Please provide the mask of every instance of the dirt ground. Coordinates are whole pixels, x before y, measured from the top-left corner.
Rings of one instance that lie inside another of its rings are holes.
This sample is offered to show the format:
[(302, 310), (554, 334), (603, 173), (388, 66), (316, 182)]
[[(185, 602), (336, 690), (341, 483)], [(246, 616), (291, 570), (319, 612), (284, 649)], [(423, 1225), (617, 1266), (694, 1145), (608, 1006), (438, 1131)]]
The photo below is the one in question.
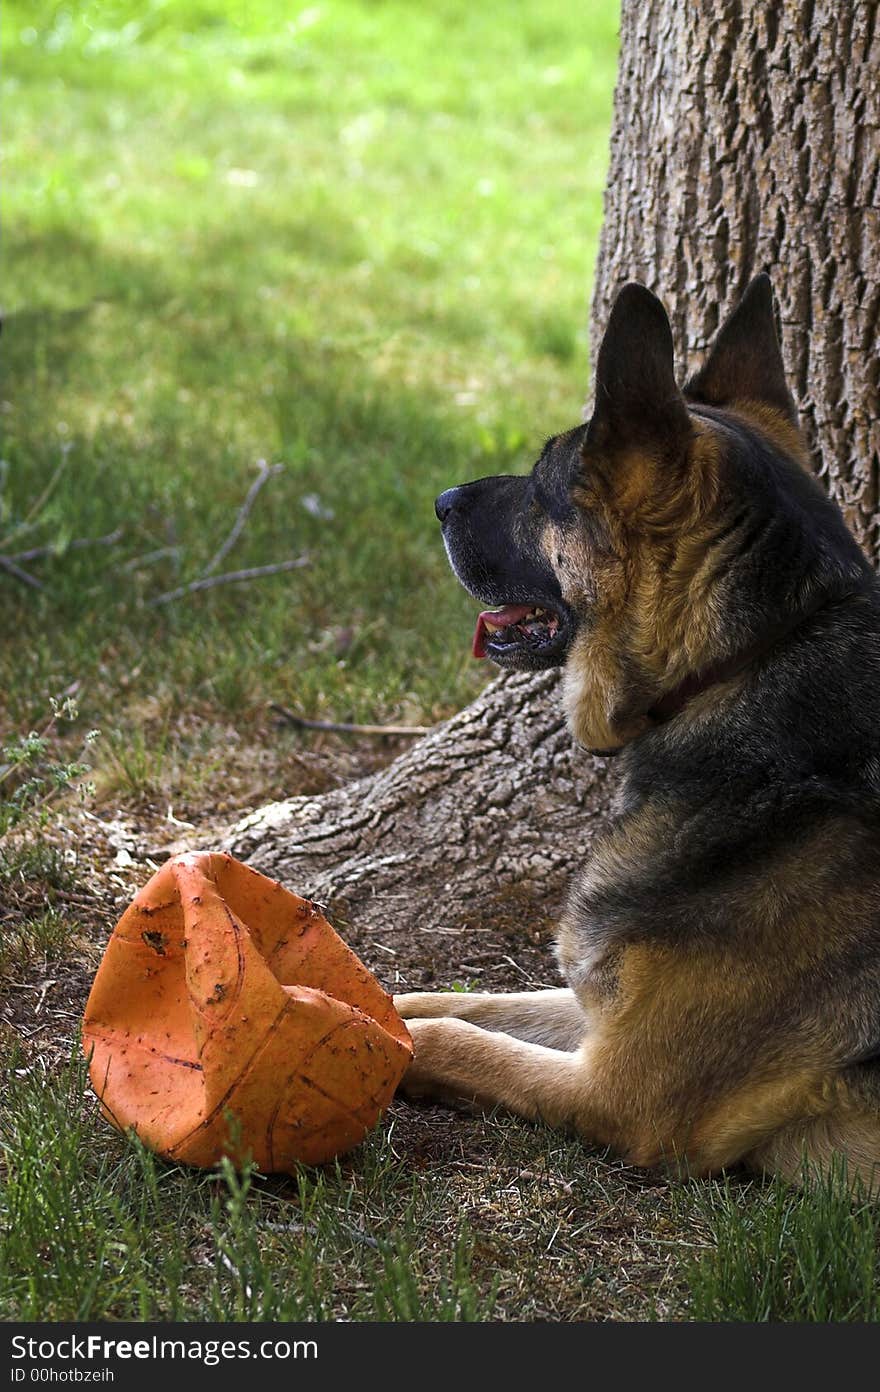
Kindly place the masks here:
[[(554, 1153), (552, 1134), (523, 1124), (506, 1128), (460, 1110), (395, 1101), (389, 1113), (391, 1146), (414, 1174), (454, 1176), (463, 1214), (495, 1263), (501, 1254), (515, 1268), (522, 1240), (522, 1186), (534, 1188), (528, 1240), (550, 1245), (542, 1256), (540, 1288), (529, 1295), (530, 1318), (680, 1318), (683, 1294), (678, 1257), (699, 1245), (699, 1237), (679, 1215), (674, 1190), (663, 1176), (641, 1174), (616, 1161), (566, 1142)], [(307, 748), (292, 747), (280, 757), (276, 748), (230, 744), (225, 767), (193, 796), (169, 805), (167, 795), (119, 796), (119, 789), (100, 789), (91, 806), (66, 809), (47, 833), (75, 864), (71, 888), (54, 891), (22, 884), (0, 908), (0, 929), (53, 903), (76, 927), (63, 956), (10, 967), (0, 974), (0, 1029), (51, 1072), (70, 1058), (90, 985), (113, 927), (131, 898), (168, 856), (184, 849), (220, 846), (225, 828), (261, 802), (298, 792), (318, 792), (380, 767), (398, 752), (390, 740), (348, 742), (328, 735)], [(430, 931), (389, 922), (382, 933), (365, 933), (347, 917), (344, 903), (327, 906), (330, 920), (388, 991), (461, 987), (494, 990), (536, 988), (560, 983), (554, 959), (552, 904), (539, 912), (531, 900), (515, 894), (497, 902), (491, 915)], [(571, 1296), (572, 1275), (587, 1266), (590, 1295)]]
[[(72, 862), (74, 885), (48, 894), (44, 886), (20, 885), (0, 912), (0, 919), (39, 913), (50, 900), (77, 923), (72, 953), (63, 966), (27, 981), (4, 980), (1, 1015), (40, 1052), (67, 1051), (96, 967), (113, 927), (132, 897), (170, 855), (188, 849), (219, 848), (230, 825), (261, 802), (295, 793), (319, 793), (376, 770), (395, 756), (401, 744), (390, 739), (346, 744), (341, 736), (326, 736), (309, 749), (294, 750), (280, 759), (270, 749), (232, 748), (223, 773), (195, 797), (172, 805), (157, 796), (110, 798), (101, 789), (91, 806), (66, 808), (45, 835)], [(325, 907), (331, 922), (388, 991), (479, 987), (488, 990), (525, 989), (560, 984), (553, 954), (554, 905), (538, 906), (529, 895), (514, 892), (497, 898), (489, 916), (433, 929), (397, 925), (391, 917), (382, 933), (364, 933), (341, 900)]]

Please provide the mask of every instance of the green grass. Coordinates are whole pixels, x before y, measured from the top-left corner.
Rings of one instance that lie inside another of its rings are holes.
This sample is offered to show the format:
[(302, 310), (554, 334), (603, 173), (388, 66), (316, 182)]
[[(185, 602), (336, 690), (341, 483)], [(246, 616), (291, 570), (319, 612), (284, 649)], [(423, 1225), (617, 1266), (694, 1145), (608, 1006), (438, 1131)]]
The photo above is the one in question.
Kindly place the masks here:
[(844, 1168), (840, 1165), (802, 1194), (776, 1179), (763, 1184), (708, 1183), (688, 1189), (686, 1199), (706, 1225), (710, 1241), (709, 1251), (691, 1266), (688, 1275), (691, 1292), (690, 1316), (698, 1320), (764, 1322), (768, 1321), (811, 1322), (877, 1321), (880, 1317), (880, 1205), (848, 1193)]
[[(577, 420), (587, 384), (586, 325), (590, 273), (599, 226), (616, 47), (617, 5), (611, 0), (581, 8), (550, 0), (510, 7), (335, 0), (298, 13), (261, 0), (242, 6), (227, 0), (89, 0), (78, 6), (11, 0), (4, 10), (5, 294), (0, 550), (9, 554), (50, 543), (57, 553), (26, 566), (47, 585), (39, 594), (0, 572), (3, 618), (0, 676), (9, 721), (20, 727), (41, 718), (47, 695), (81, 679), (83, 719), (129, 736), (140, 700), (160, 700), (163, 720), (195, 706), (244, 716), (272, 697), (314, 716), (435, 718), (465, 704), (484, 678), (467, 653), (473, 606), (448, 574), (431, 503), (443, 486), (485, 473), (528, 467), (548, 433)], [(255, 566), (307, 553), (308, 568), (150, 608), (149, 599), (198, 575), (229, 530), (260, 458), (286, 466), (264, 489), (227, 566)], [(118, 545), (66, 551), (71, 539), (103, 535), (124, 526)], [(25, 531), (17, 531), (60, 468), (57, 480)], [(127, 569), (130, 562), (170, 548), (160, 559)]]
[[(61, 961), (70, 949), (77, 930), (75, 925), (63, 910), (50, 906), (35, 915), (14, 915), (7, 926), (0, 916), (0, 977), (11, 969), (27, 967), (36, 962)], [(0, 887), (4, 883), (0, 877)]]
[(18, 1059), (3, 1087), (0, 1150), (6, 1178), (0, 1199), (0, 1319), (98, 1320), (109, 1318), (230, 1321), (356, 1319), (453, 1320), (490, 1317), (497, 1281), (485, 1271), (478, 1285), (473, 1270), (473, 1245), (464, 1229), (451, 1234), (447, 1251), (426, 1251), (423, 1230), (445, 1198), (441, 1185), (426, 1193), (375, 1138), (361, 1154), (355, 1183), (347, 1182), (343, 1170), (302, 1171), (282, 1190), (259, 1181), (251, 1169), (239, 1173), (225, 1160), (216, 1172), (194, 1172), (163, 1164), (136, 1142), (127, 1142), (96, 1124), (94, 1100), (86, 1096), (85, 1062), (75, 1060), (53, 1079)]
[(467, 1320), (525, 1317), (546, 1307), (555, 1283), (569, 1303), (585, 1300), (597, 1276), (594, 1262), (571, 1264), (577, 1253), (564, 1232), (550, 1261), (546, 1252), (560, 1231), (559, 1203), (570, 1209), (572, 1189), (583, 1182), (580, 1148), (539, 1129), (523, 1128), (506, 1119), (490, 1124), (508, 1171), (503, 1181), (488, 1157), (479, 1179), (424, 1155), (416, 1172), (412, 1155), (398, 1154), (392, 1122), (379, 1129), (352, 1158), (319, 1170), (303, 1168), (290, 1181), (266, 1180), (223, 1163), (216, 1172), (199, 1172), (163, 1164), (134, 1141), (126, 1141), (96, 1121), (96, 1105), (87, 1093), (84, 1063), (74, 1060), (52, 1078), (16, 1059), (3, 1079), (0, 1148), (6, 1181), (0, 1194), (0, 1318), (51, 1319), (298, 1320), (302, 1319)]

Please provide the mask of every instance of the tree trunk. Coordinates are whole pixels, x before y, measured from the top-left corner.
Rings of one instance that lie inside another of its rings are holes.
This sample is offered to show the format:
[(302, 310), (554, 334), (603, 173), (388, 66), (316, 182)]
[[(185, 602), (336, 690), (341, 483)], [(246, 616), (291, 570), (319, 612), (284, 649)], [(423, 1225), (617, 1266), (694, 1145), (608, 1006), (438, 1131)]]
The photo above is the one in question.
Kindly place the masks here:
[[(682, 377), (696, 366), (720, 320), (757, 270), (769, 270), (779, 299), (783, 347), (792, 387), (816, 451), (816, 465), (863, 545), (876, 557), (880, 548), (878, 361), (880, 322), (880, 36), (878, 2), (727, 0), (624, 0), (610, 167), (592, 313), (593, 356), (615, 291), (625, 279), (642, 279), (662, 297), (673, 323)], [(575, 749), (564, 727), (556, 675), (499, 677), (475, 702), (375, 776), (320, 797), (292, 799), (260, 809), (231, 831), (232, 851), (323, 902), (343, 902), (365, 931), (389, 922), (430, 928), (493, 911), (499, 894), (520, 894), (524, 911), (556, 913), (568, 874), (609, 814), (614, 786), (604, 763)]]
[(377, 774), (321, 796), (295, 798), (259, 809), (233, 829), (230, 847), (236, 855), (332, 908), (338, 904), (365, 929), (394, 920), (430, 929), (494, 910), (518, 897), (521, 911), (553, 916), (572, 858), (583, 851), (593, 830), (607, 816), (611, 794), (605, 764), (574, 747), (558, 700), (556, 673), (513, 675), (497, 679), (471, 704)]
[(880, 411), (878, 405), (880, 318), (880, 25), (878, 0), (695, 0), (623, 0), (621, 52), (602, 233), (592, 308), (592, 333), (595, 346), (616, 289), (624, 279), (641, 279), (659, 294), (671, 316), (681, 380), (697, 366), (715, 330), (755, 273), (768, 271), (779, 303), (783, 352), (791, 386), (814, 451), (814, 466), (843, 508), (848, 524), (873, 559), (880, 555)]

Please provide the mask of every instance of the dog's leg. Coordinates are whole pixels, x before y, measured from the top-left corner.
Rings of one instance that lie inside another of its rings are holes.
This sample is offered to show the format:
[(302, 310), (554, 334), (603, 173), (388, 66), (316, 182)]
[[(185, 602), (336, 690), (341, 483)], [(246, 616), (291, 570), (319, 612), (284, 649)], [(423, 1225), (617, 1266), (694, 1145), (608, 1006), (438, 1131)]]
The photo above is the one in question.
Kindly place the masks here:
[(575, 1049), (589, 1030), (589, 1018), (577, 997), (567, 988), (501, 994), (454, 992), (418, 992), (395, 996), (395, 1007), (406, 1020), (451, 1017), (468, 1021), (486, 1030), (503, 1032), (518, 1039), (566, 1051)]
[(410, 1019), (409, 1026), (415, 1045), (415, 1057), (400, 1087), (404, 1095), (415, 1097), (458, 1098), (487, 1107), (500, 1105), (529, 1119), (542, 1121), (551, 1126), (570, 1127), (588, 1135), (595, 1131), (589, 1115), (587, 1068), (579, 1051), (567, 1052), (516, 1039), (507, 1034), (484, 1030), (464, 1020), (449, 1017), (436, 1019)]

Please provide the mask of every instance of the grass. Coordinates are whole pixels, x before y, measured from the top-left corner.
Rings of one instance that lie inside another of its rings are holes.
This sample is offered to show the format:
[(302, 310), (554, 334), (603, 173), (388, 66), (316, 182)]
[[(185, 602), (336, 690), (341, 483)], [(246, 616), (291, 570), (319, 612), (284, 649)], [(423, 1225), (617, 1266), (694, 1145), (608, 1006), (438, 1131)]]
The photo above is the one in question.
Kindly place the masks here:
[(215, 1173), (200, 1174), (161, 1164), (139, 1144), (109, 1137), (95, 1145), (93, 1107), (85, 1105), (85, 1064), (75, 1059), (57, 1080), (20, 1066), (6, 1090), (1, 1146), (9, 1177), (3, 1196), (4, 1243), (0, 1260), (0, 1314), (3, 1318), (96, 1320), (109, 1318), (232, 1321), (355, 1319), (478, 1319), (492, 1313), (493, 1281), (486, 1279), (482, 1295), (473, 1278), (473, 1253), (465, 1238), (453, 1234), (428, 1283), (420, 1251), (422, 1227), (443, 1195), (426, 1196), (403, 1174), (390, 1175), (387, 1154), (375, 1143), (364, 1151), (354, 1191), (340, 1172), (300, 1172), (283, 1196), (257, 1180), (250, 1168), (239, 1173), (225, 1160)]
[(7, 928), (0, 919), (0, 977), (10, 968), (25, 968), (35, 962), (48, 962), (62, 960), (71, 947), (77, 930), (69, 915), (58, 908), (49, 906), (34, 915), (13, 915)]
[(0, 1159), (5, 1179), (0, 1194), (0, 1319), (87, 1320), (563, 1320), (598, 1318), (687, 1318), (705, 1321), (875, 1321), (880, 1313), (880, 1209), (850, 1197), (834, 1178), (805, 1195), (777, 1182), (668, 1184), (585, 1153), (578, 1143), (503, 1116), (474, 1121), (431, 1110), (420, 1128), (397, 1106), (354, 1156), (280, 1180), (225, 1163), (210, 1173), (163, 1164), (141, 1146), (98, 1124), (83, 1061), (75, 1056), (51, 1075), (13, 1051), (0, 1088)]
[[(0, 487), (0, 551), (52, 544), (56, 554), (32, 563), (45, 593), (0, 577), (8, 629), (28, 637), (0, 648), (0, 686), (17, 725), (40, 719), (47, 693), (81, 679), (83, 718), (130, 735), (139, 701), (160, 699), (162, 721), (196, 705), (245, 719), (272, 697), (314, 716), (433, 719), (465, 703), (483, 679), (467, 647), (473, 606), (450, 580), (432, 513), (433, 496), (453, 481), (530, 464), (548, 432), (578, 419), (587, 379), (585, 326), (591, 261), (598, 232), (616, 48), (616, 5), (607, 1), (578, 13), (560, 0), (505, 11), (455, 0), (432, 6), (335, 0), (283, 20), (271, 0), (64, 4), (11, 0), (5, 11), (6, 156), (3, 459)], [(265, 488), (228, 563), (233, 569), (308, 554), (307, 569), (150, 608), (149, 599), (198, 575), (230, 528), (260, 458), (286, 466)], [(69, 551), (68, 542), (122, 528), (118, 545)], [(2, 546), (61, 471), (28, 530)]]
[(467, 1170), (423, 1155), (417, 1174), (407, 1142), (398, 1143), (393, 1124), (372, 1136), (354, 1159), (300, 1173), (288, 1182), (262, 1180), (249, 1170), (239, 1175), (226, 1161), (212, 1174), (163, 1165), (140, 1146), (95, 1126), (95, 1103), (87, 1096), (84, 1063), (75, 1059), (54, 1079), (18, 1060), (4, 1080), (0, 1138), (6, 1180), (0, 1205), (4, 1241), (0, 1249), (0, 1318), (43, 1319), (303, 1320), (484, 1320), (508, 1309), (508, 1317), (553, 1312), (562, 1298), (588, 1299), (595, 1269), (573, 1260), (578, 1251), (564, 1233), (551, 1260), (542, 1249), (560, 1228), (559, 1213), (576, 1209), (584, 1178), (577, 1147), (539, 1130), (531, 1131), (507, 1120), (491, 1123), (505, 1144), (508, 1221), (499, 1224), (499, 1176), (487, 1156), (486, 1176), (496, 1201), (479, 1209)]
[(844, 1169), (837, 1167), (805, 1195), (776, 1180), (757, 1186), (728, 1181), (702, 1185), (688, 1196), (705, 1222), (712, 1244), (707, 1254), (689, 1268), (691, 1318), (716, 1321), (875, 1322), (880, 1318), (880, 1209), (876, 1202), (848, 1194)]

